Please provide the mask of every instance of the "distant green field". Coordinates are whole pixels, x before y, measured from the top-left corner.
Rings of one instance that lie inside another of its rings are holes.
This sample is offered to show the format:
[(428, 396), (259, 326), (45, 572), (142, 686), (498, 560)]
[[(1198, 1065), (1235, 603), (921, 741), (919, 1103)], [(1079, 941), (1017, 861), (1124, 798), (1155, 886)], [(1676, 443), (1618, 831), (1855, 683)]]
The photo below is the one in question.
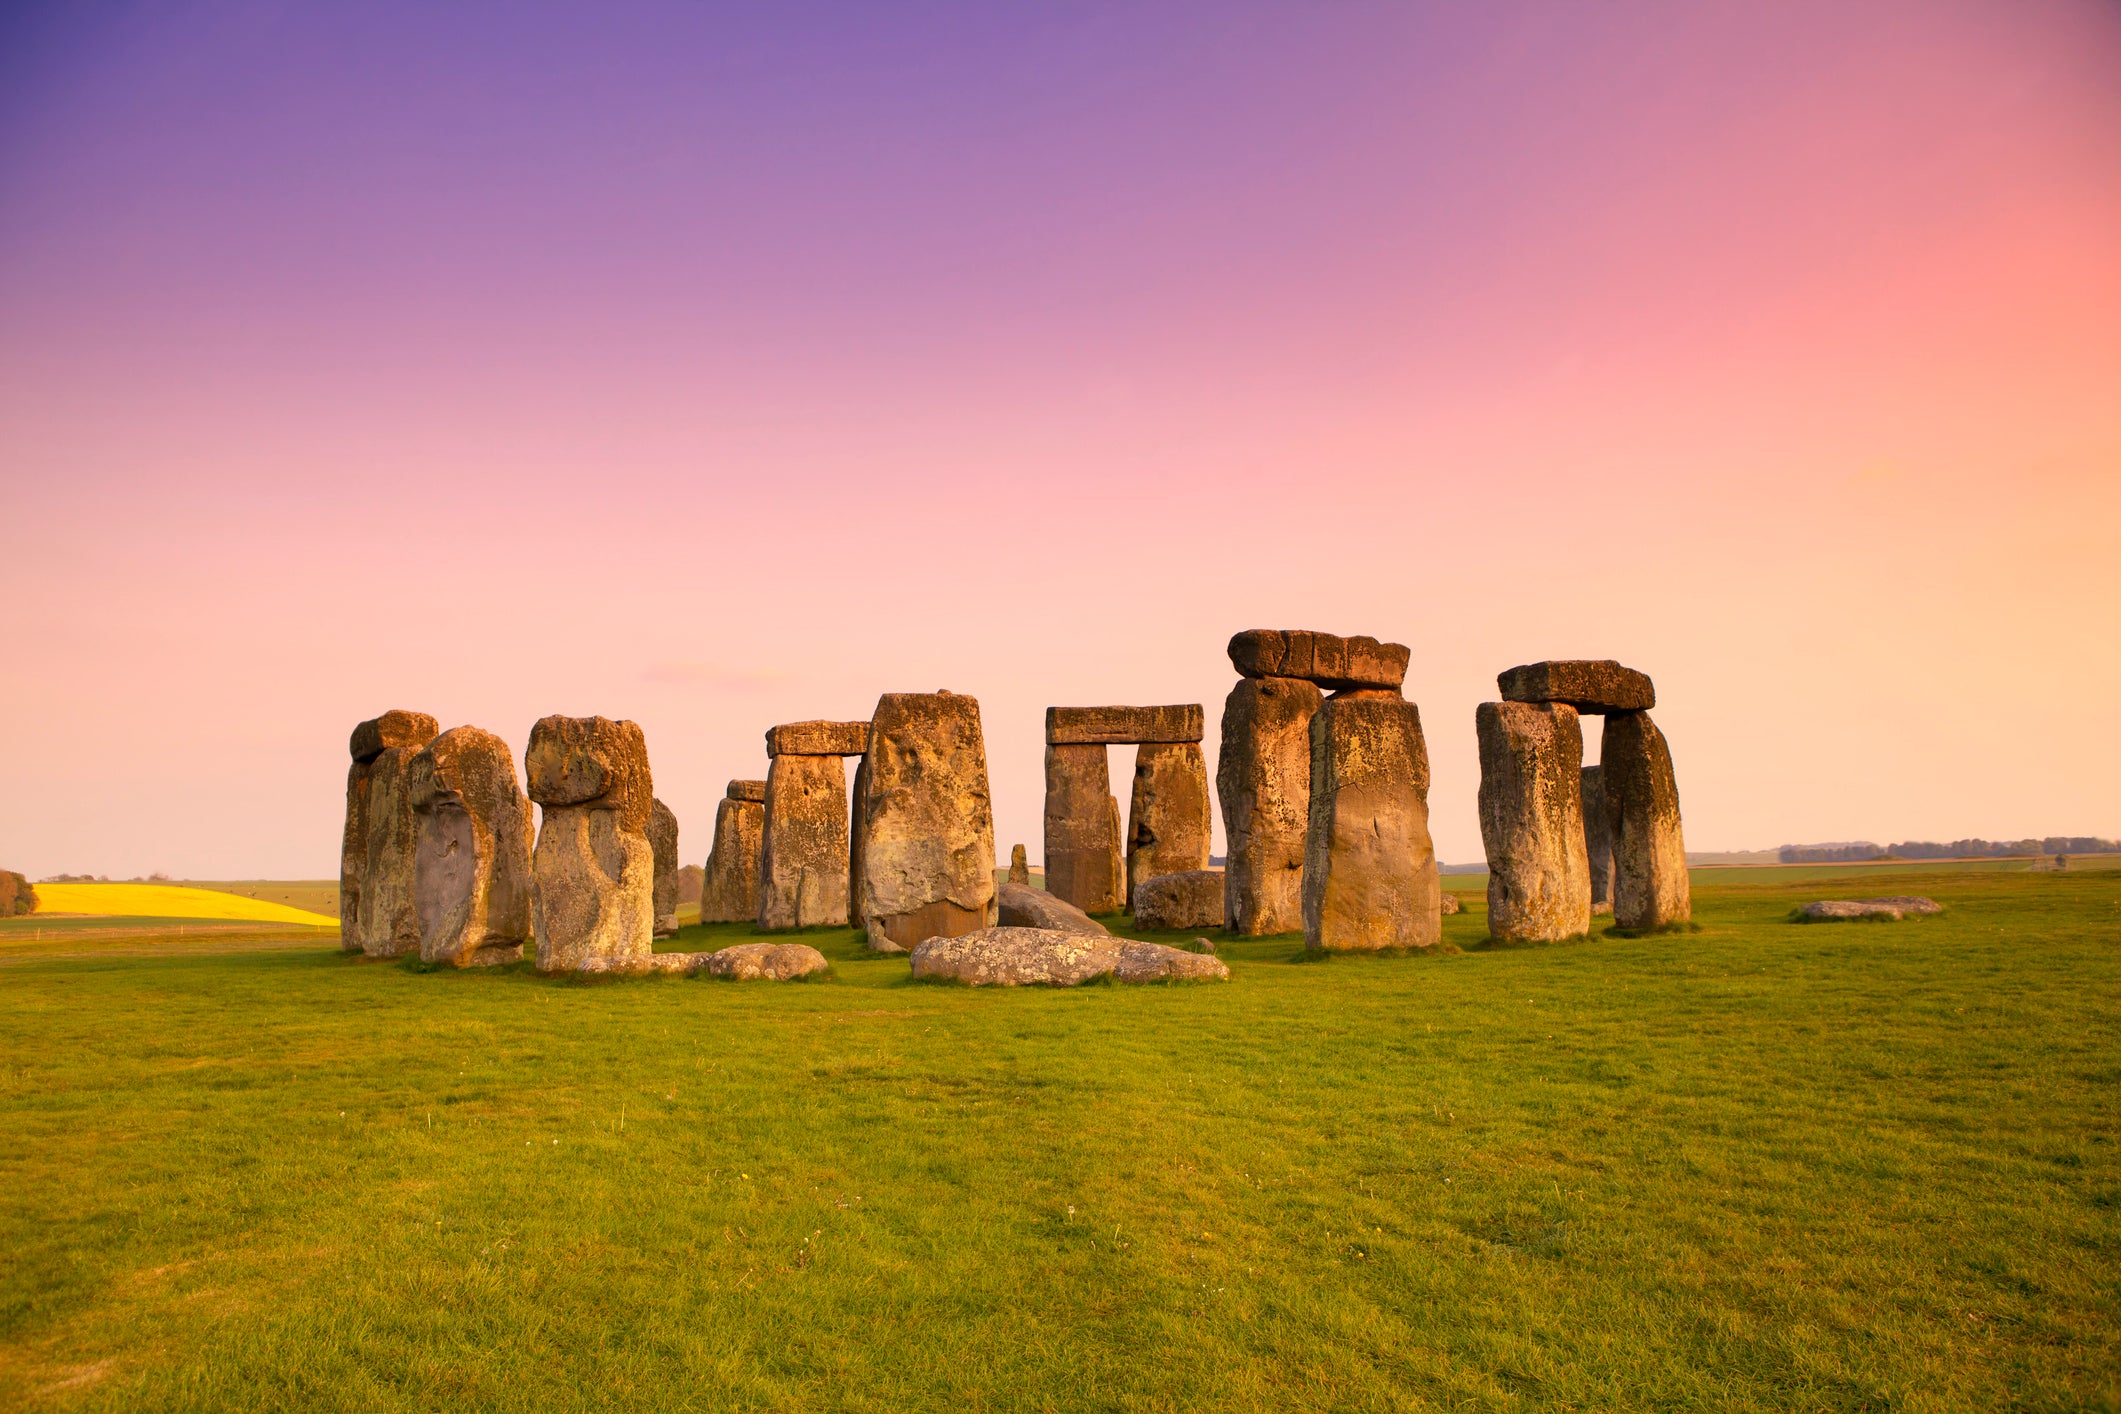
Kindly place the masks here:
[[(861, 957), (851, 929), (804, 934), (835, 961), (832, 980), (803, 985), (543, 980), (521, 969), (433, 974), (294, 936), (6, 940), (0, 968), (0, 1406), (61, 1409), (1840, 1410), (2121, 1408), (2121, 877), (2111, 872), (1825, 867), (1697, 873), (1698, 934), (1483, 951), (1478, 887), (1445, 930), (1458, 956), (1305, 962), (1293, 938), (1226, 943), (1229, 985), (997, 992), (909, 984), (904, 962)], [(1904, 924), (1791, 925), (1797, 901), (1884, 892), (1929, 892), (1950, 911)], [(690, 928), (672, 947), (718, 946), (747, 927)]]

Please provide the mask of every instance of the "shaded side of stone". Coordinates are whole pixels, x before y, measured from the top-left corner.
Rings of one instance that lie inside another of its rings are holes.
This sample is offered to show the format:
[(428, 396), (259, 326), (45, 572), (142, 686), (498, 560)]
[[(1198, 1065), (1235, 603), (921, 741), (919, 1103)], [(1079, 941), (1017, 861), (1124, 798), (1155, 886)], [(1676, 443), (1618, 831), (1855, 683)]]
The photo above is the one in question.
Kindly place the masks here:
[(1625, 929), (1647, 929), (1690, 920), (1691, 900), (1675, 774), (1667, 740), (1646, 712), (1616, 712), (1606, 715), (1601, 750), (1603, 783), (1615, 865), (1614, 924)]
[(1311, 782), (1302, 893), (1306, 946), (1327, 952), (1430, 948), (1441, 939), (1441, 886), (1428, 825), (1429, 763), (1417, 708), (1396, 692), (1363, 691), (1339, 694), (1325, 701), (1310, 723)]
[(1581, 795), (1593, 914), (1610, 913), (1612, 905), (1613, 867), (1610, 823), (1605, 810), (1602, 766), (1588, 766), (1581, 769)]
[(1228, 644), (1228, 653), (1239, 674), (1248, 677), (1285, 677), (1309, 680), (1333, 691), (1368, 688), (1401, 689), (1411, 653), (1405, 645), (1383, 643), (1366, 636), (1346, 637), (1309, 630), (1257, 630), (1240, 631)]
[(717, 806), (714, 839), (703, 875), (700, 918), (703, 923), (756, 921), (759, 916), (759, 880), (764, 831), (763, 781), (760, 801), (727, 795)]
[(368, 818), (372, 762), (356, 761), (350, 764), (347, 780), (340, 881), (341, 949), (350, 952), (363, 951), (360, 927), (360, 905), (366, 875), (369, 831)]
[(946, 691), (933, 693), (888, 693), (879, 698), (864, 767), (866, 784), (856, 806), (865, 818), (860, 912), (871, 948), (883, 951), (906, 950), (929, 938), (950, 937), (992, 926), (996, 919), (994, 827), (981, 719), (976, 698)]
[(640, 970), (652, 953), (655, 858), (646, 830), (653, 810), (653, 787), (644, 734), (632, 721), (549, 716), (534, 724), (525, 754), (527, 795), (542, 808), (533, 858), (533, 925), (538, 969), (545, 972)]
[(677, 911), (679, 900), (679, 822), (668, 806), (658, 798), (652, 800), (647, 832), (654, 861), (652, 892), (653, 930), (657, 937), (674, 936), (679, 930)]
[(1047, 744), (1127, 744), (1200, 742), (1204, 736), (1204, 712), (1201, 704), (1177, 704), (1160, 706), (1050, 707), (1047, 712)]
[(366, 860), (360, 890), (358, 924), (361, 950), (370, 957), (388, 957), (417, 951), (421, 942), (416, 897), (416, 859), (418, 824), (412, 806), (410, 767), (419, 749), (403, 746), (385, 749), (369, 763)]
[(1008, 927), (1027, 927), (1092, 935), (1107, 935), (1109, 930), (1081, 910), (1042, 889), (1007, 882), (997, 892), (998, 925)]
[(864, 860), (867, 824), (863, 803), (868, 793), (869, 763), (866, 755), (857, 762), (851, 793), (848, 898), (849, 926), (866, 929), (864, 917), (862, 913)]
[(1111, 796), (1107, 747), (1100, 744), (1048, 745), (1045, 755), (1046, 793), (1044, 807), (1043, 850), (1046, 891), (1086, 913), (1114, 913), (1124, 907), (1125, 878), (1116, 800)]
[(1131, 904), (1136, 928), (1170, 930), (1224, 927), (1224, 882), (1221, 870), (1206, 869), (1165, 874), (1146, 881), (1134, 891)]
[(1008, 879), (1010, 884), (1026, 887), (1030, 885), (1030, 876), (1025, 845), (1019, 844), (1012, 845)]
[(850, 854), (847, 782), (843, 761), (837, 756), (778, 755), (772, 759), (767, 780), (760, 872), (758, 925), (764, 929), (847, 925)]
[(1141, 885), (1162, 875), (1206, 869), (1211, 846), (1212, 810), (1204, 755), (1198, 743), (1144, 744), (1137, 752), (1130, 809), (1126, 868), (1129, 900)]
[(1591, 919), (1591, 887), (1582, 804), (1582, 740), (1578, 715), (1566, 704), (1484, 703), (1475, 710), (1481, 772), (1478, 800), (1480, 824), (1489, 867), (1488, 924), (1491, 935), (1505, 940), (1552, 941), (1586, 934)]
[(1226, 927), (1240, 935), (1253, 936), (1297, 931), (1303, 926), (1302, 877), (1309, 812), (1311, 752), (1309, 727), (1324, 697), (1310, 681), (1280, 677), (1247, 677), (1239, 681), (1226, 698), (1216, 783), (1224, 818), (1228, 853), (1224, 873)]
[(460, 966), (486, 965), (520, 956), (522, 946), (532, 935), (533, 854), (531, 805), (518, 784), (511, 750), (500, 736), (466, 725), (438, 735), (410, 763), (410, 794), (418, 831), (415, 849), (415, 899), (422, 961)]
[(1646, 710), (1655, 705), (1655, 691), (1650, 677), (1611, 660), (1554, 660), (1515, 667), (1497, 675), (1500, 694), (1505, 701), (1532, 703), (1554, 702), (1567, 704), (1582, 714), (1600, 714), (1619, 711)]
[(775, 726), (766, 732), (766, 741), (769, 758), (780, 755), (814, 755), (861, 756), (867, 749), (872, 724), (865, 722), (842, 722), (814, 720)]

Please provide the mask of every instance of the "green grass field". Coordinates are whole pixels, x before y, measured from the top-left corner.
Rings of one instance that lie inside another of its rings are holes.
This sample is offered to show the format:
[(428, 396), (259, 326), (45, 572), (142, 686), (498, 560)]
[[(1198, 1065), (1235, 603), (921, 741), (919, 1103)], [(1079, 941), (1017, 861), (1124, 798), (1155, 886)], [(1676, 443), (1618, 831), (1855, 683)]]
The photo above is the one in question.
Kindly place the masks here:
[[(1697, 934), (1482, 951), (1479, 907), (1445, 921), (1459, 956), (1303, 962), (1289, 938), (1225, 944), (1229, 985), (990, 992), (909, 984), (904, 962), (861, 958), (850, 930), (807, 934), (836, 964), (829, 982), (548, 981), (518, 970), (441, 974), (346, 956), (314, 937), (25, 938), (17, 919), (0, 938), (0, 1405), (61, 1409), (1898, 1410), (2121, 1409), (2121, 872), (1830, 867), (1697, 873)], [(1929, 892), (1950, 911), (1904, 924), (1796, 926), (1782, 920), (1795, 902), (1879, 892)], [(676, 948), (749, 936), (741, 927), (688, 928)]]

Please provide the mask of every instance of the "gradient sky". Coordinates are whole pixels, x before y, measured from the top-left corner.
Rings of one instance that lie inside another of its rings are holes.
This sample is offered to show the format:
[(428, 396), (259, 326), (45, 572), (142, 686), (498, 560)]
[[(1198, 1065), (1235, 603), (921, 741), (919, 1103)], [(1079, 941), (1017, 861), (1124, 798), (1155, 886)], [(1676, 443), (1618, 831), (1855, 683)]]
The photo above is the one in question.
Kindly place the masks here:
[(982, 700), (1000, 844), (1040, 847), (1042, 713), (1047, 704), (1206, 702), (1213, 742), (1235, 629), (1295, 625), (1404, 641), (1433, 759), (1432, 826), (1443, 859), (1479, 859), (1473, 714), (1503, 667), (1548, 656), (1616, 657), (1654, 675), (1696, 850), (1833, 839), (2121, 832), (2121, 6), (2065, 3), (1215, 4), (50, 5), (0, 23), (0, 867), (209, 878), (333, 875), (350, 725), (399, 705), (524, 739), (551, 712), (635, 718), (697, 863), (725, 780), (764, 773), (763, 728), (800, 717), (867, 717), (879, 691), (951, 688)]

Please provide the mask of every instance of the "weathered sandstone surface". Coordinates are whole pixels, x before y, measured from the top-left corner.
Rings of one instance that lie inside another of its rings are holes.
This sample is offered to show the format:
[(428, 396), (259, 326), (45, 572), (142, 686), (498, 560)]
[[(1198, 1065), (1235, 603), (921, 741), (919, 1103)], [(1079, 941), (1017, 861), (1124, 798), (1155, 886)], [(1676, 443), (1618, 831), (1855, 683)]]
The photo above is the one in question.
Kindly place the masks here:
[(1943, 910), (1933, 900), (1918, 896), (1894, 896), (1857, 900), (1829, 900), (1804, 904), (1797, 914), (1806, 921), (1877, 920), (1900, 921), (1911, 914), (1922, 915), (1938, 913)]
[(1606, 716), (1600, 753), (1606, 811), (1610, 826), (1615, 869), (1613, 918), (1616, 926), (1629, 930), (1660, 927), (1690, 920), (1690, 887), (1673, 762), (1665, 737), (1646, 712), (1611, 712)]
[(1225, 892), (1223, 872), (1217, 868), (1164, 874), (1145, 881), (1133, 891), (1132, 910), (1137, 928), (1161, 930), (1170, 929), (1219, 928), (1224, 927)]
[(1012, 846), (1008, 878), (1010, 884), (1028, 887), (1030, 883), (1030, 876), (1025, 845), (1016, 844)]
[(368, 763), (368, 796), (366, 810), (366, 860), (358, 888), (357, 928), (360, 950), (370, 957), (388, 957), (417, 952), (421, 942), (416, 896), (416, 853), (419, 830), (412, 804), (410, 772), (418, 747), (387, 747)]
[(867, 750), (871, 724), (866, 722), (842, 722), (815, 720), (779, 725), (769, 729), (765, 735), (769, 758), (783, 755), (860, 756)]
[(475, 727), (460, 726), (437, 736), (415, 754), (410, 764), (410, 802), (417, 821), (414, 893), (422, 961), (463, 967), (518, 961), (532, 933), (533, 837), (530, 803), (518, 783), (511, 748), (498, 736)]
[(1045, 751), (1044, 859), (1046, 891), (1088, 913), (1108, 914), (1121, 911), (1125, 902), (1125, 875), (1116, 800), (1111, 796), (1107, 748), (1101, 744), (1049, 745)]
[(1108, 935), (1108, 930), (1081, 910), (1043, 890), (1024, 885), (1008, 883), (1001, 886), (997, 893), (998, 923), (1005, 927), (1025, 927), (1090, 935)]
[(1197, 742), (1140, 745), (1137, 752), (1130, 809), (1126, 865), (1128, 896), (1147, 882), (1162, 875), (1206, 869), (1211, 845), (1211, 807), (1204, 754)]
[(1226, 928), (1243, 936), (1294, 932), (1303, 927), (1302, 876), (1309, 808), (1311, 749), (1308, 728), (1324, 697), (1316, 683), (1282, 676), (1241, 678), (1226, 699), (1216, 783), (1225, 822), (1228, 851), (1224, 875)]
[(633, 721), (549, 716), (535, 723), (524, 758), (528, 796), (541, 806), (542, 818), (533, 855), (533, 927), (540, 972), (640, 970), (652, 955), (654, 853), (646, 832), (653, 805), (653, 787), (644, 735)]
[(1204, 711), (1200, 703), (1156, 706), (1050, 707), (1047, 713), (1047, 744), (1127, 744), (1200, 742), (1204, 736)]
[(902, 952), (929, 938), (957, 936), (995, 924), (994, 831), (983, 735), (977, 699), (944, 691), (933, 693), (885, 693), (878, 701), (862, 772), (863, 790), (855, 806), (863, 821), (860, 915), (871, 949)]
[(1331, 951), (1419, 949), (1436, 946), (1441, 936), (1441, 887), (1428, 824), (1429, 763), (1417, 708), (1394, 691), (1354, 690), (1329, 697), (1310, 722), (1311, 788), (1303, 884), (1306, 947)]
[(1258, 630), (1242, 631), (1231, 639), (1227, 652), (1238, 672), (1245, 677), (1288, 677), (1308, 680), (1332, 691), (1365, 688), (1398, 689), (1404, 684), (1410, 653), (1405, 645), (1383, 643), (1366, 636), (1346, 637), (1308, 630)]
[(340, 892), (342, 947), (349, 952), (363, 951), (360, 914), (368, 860), (369, 799), (373, 762), (384, 750), (396, 747), (422, 748), (437, 735), (437, 721), (427, 714), (394, 709), (355, 726), (348, 742), (352, 759), (347, 780), (345, 824), (343, 829)]
[(1517, 941), (1552, 941), (1587, 934), (1591, 916), (1591, 888), (1581, 801), (1582, 732), (1576, 711), (1564, 703), (1483, 703), (1475, 710), (1481, 772), (1478, 800), (1480, 824), (1489, 867), (1488, 926), (1492, 937)]

